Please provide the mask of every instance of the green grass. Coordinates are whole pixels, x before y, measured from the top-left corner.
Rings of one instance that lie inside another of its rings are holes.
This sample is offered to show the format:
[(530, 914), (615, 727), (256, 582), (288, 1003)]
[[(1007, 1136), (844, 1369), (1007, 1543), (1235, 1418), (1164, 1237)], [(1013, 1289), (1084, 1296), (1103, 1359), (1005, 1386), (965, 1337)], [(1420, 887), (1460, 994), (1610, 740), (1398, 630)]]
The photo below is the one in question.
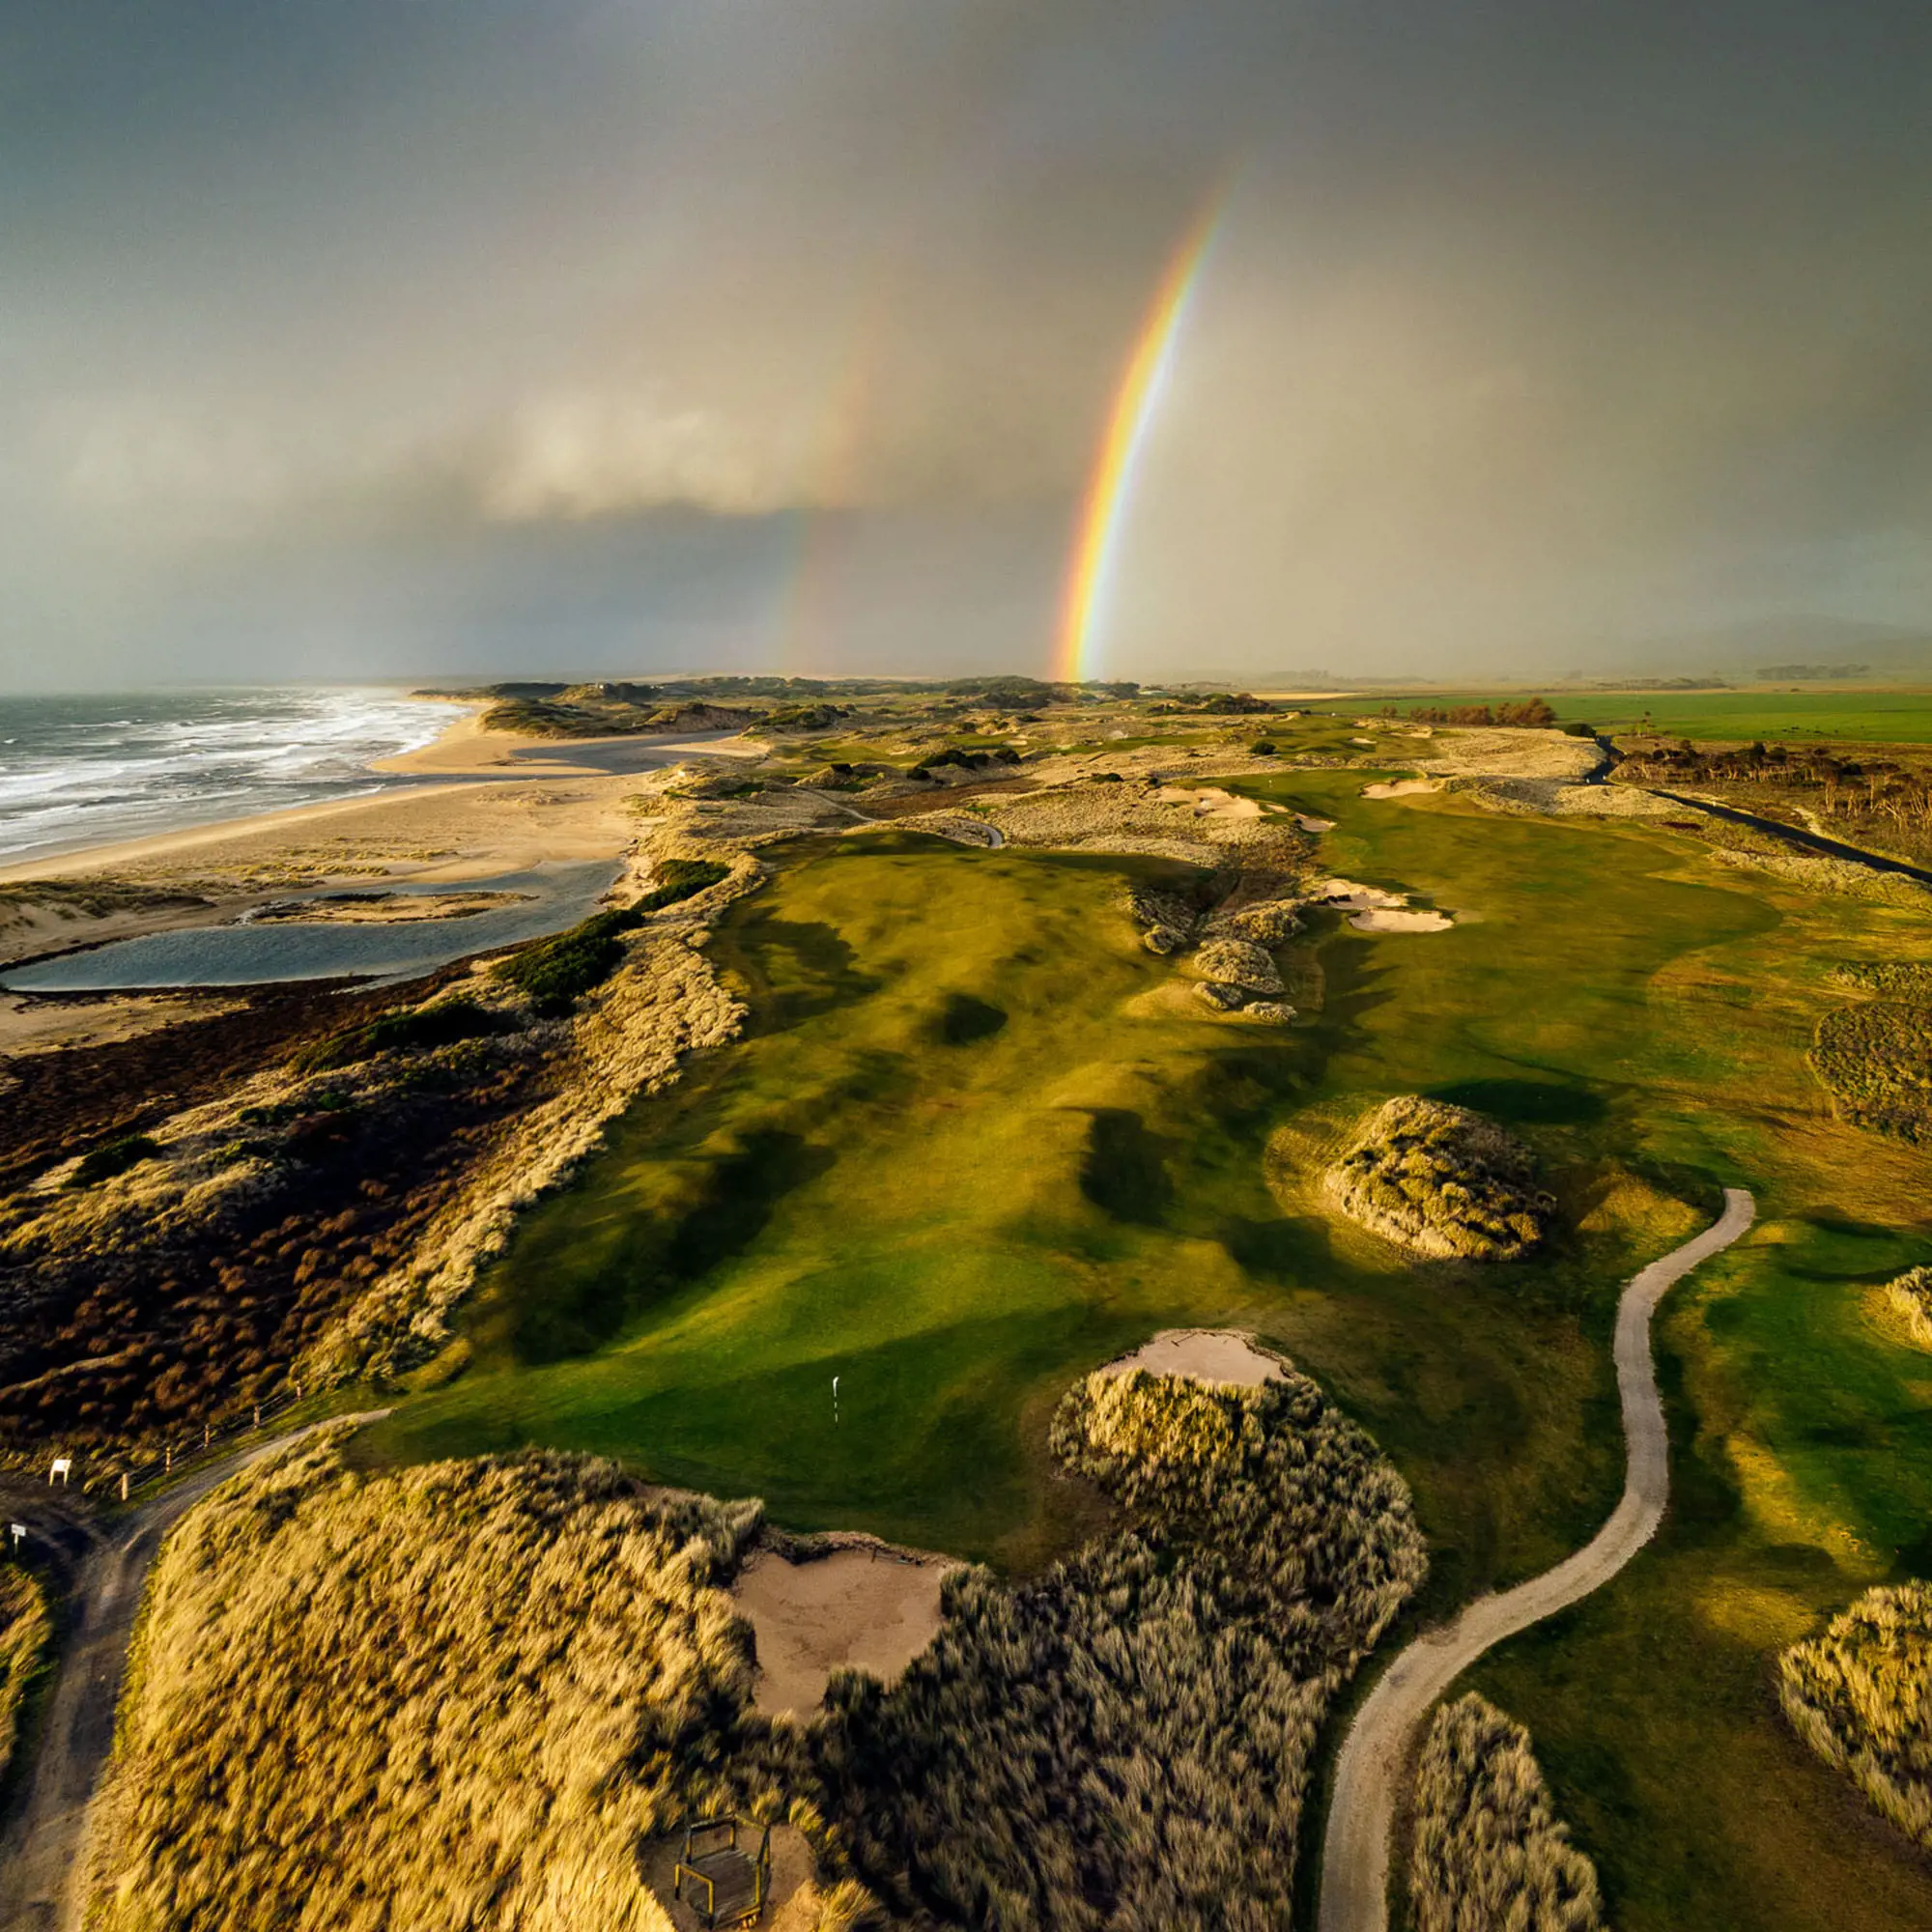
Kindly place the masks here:
[[(1618, 1219), (1520, 1268), (1406, 1267), (1306, 1204), (1286, 1216), (1264, 1183), (1263, 1148), (1280, 1123), (1337, 1101), (1336, 1130), (1389, 1092), (1431, 1090), (1537, 1122), (1530, 1133), (1580, 1201), (1610, 1193), (1637, 1101), (1590, 1078), (1607, 1053), (1630, 1060), (1647, 1045), (1649, 977), (1685, 952), (1772, 918), (1741, 893), (1652, 881), (1655, 838), (1471, 817), (1353, 810), (1378, 848), (1344, 828), (1331, 856), (1350, 874), (1425, 886), (1447, 864), (1465, 880), (1453, 898), (1487, 917), (1443, 935), (1389, 941), (1340, 931), (1321, 948), (1330, 999), (1317, 1026), (1282, 1035), (1219, 1027), (1161, 999), (1173, 969), (1142, 952), (1114, 903), (1126, 863), (1017, 852), (982, 855), (911, 838), (843, 842), (746, 904), (721, 945), (761, 1015), (754, 1037), (630, 1117), (582, 1185), (531, 1216), (475, 1324), (476, 1369), (393, 1427), (413, 1453), (547, 1439), (626, 1455), (672, 1481), (765, 1495), (780, 1518), (805, 1524), (854, 1521), (918, 1542), (1017, 1558), (1039, 1541), (1047, 1497), (1037, 1446), (1045, 1409), (1080, 1370), (1168, 1321), (1252, 1322), (1316, 1361), (1411, 1470), (1438, 1543), (1438, 1588), (1525, 1573), (1559, 1552), (1614, 1492), (1617, 1460), (1595, 1427), (1612, 1398), (1599, 1345), (1622, 1272), (1667, 1239)], [(944, 1014), (962, 996), (1007, 1018), (978, 1041), (949, 1045)], [(1353, 779), (1298, 785), (1310, 808), (1349, 813)], [(1711, 1167), (1711, 1149), (1695, 1142), (1668, 1156)], [(1499, 923), (1536, 934), (1534, 945), (1500, 944)]]
[[(1541, 692), (1557, 713), (1559, 723), (1584, 720), (1605, 732), (1635, 732), (1648, 717), (1650, 728), (1664, 735), (1719, 741), (1839, 739), (1873, 743), (1932, 744), (1932, 691), (1871, 690), (1833, 688), (1792, 690), (1768, 687), (1708, 692), (1548, 690)], [(1323, 707), (1339, 717), (1367, 716), (1391, 701), (1405, 717), (1411, 705), (1510, 702), (1523, 694), (1483, 690), (1407, 693), (1386, 698), (1376, 693)]]
[[(1785, 1731), (1771, 1693), (1770, 1652), (1874, 1579), (1932, 1570), (1932, 1362), (1866, 1322), (1865, 1289), (1932, 1255), (1927, 1156), (1835, 1122), (1804, 1059), (1842, 959), (1932, 958), (1932, 927), (1920, 917), (1716, 870), (1689, 840), (1638, 826), (1496, 817), (1446, 797), (1371, 807), (1341, 773), (1289, 773), (1240, 785), (1339, 822), (1321, 855), (1335, 873), (1429, 895), (1460, 921), (1445, 934), (1370, 937), (1325, 922), (1288, 964), (1327, 990), (1314, 1022), (1282, 1034), (1216, 1026), (1169, 997), (1173, 968), (1139, 950), (1114, 897), (1140, 862), (960, 849), (893, 834), (806, 854), (729, 916), (713, 951), (753, 1001), (753, 1032), (631, 1114), (575, 1189), (532, 1213), (476, 1312), (469, 1375), (401, 1408), (378, 1446), (410, 1458), (539, 1441), (608, 1451), (672, 1482), (766, 1497), (781, 1522), (845, 1525), (1024, 1565), (1065, 1541), (1071, 1501), (1042, 1454), (1052, 1401), (1081, 1371), (1162, 1324), (1236, 1321), (1279, 1343), (1375, 1432), (1414, 1486), (1435, 1566), (1424, 1614), (1548, 1565), (1591, 1533), (1622, 1481), (1607, 1331), (1622, 1277), (1687, 1233), (1727, 1180), (1758, 1193), (1760, 1229), (1672, 1297), (1661, 1328), (1679, 1472), (1664, 1535), (1609, 1591), (1493, 1656), (1474, 1681), (1534, 1734), (1558, 1804), (1598, 1863), (1620, 1928), (1932, 1925), (1932, 1880)], [(1577, 1232), (1526, 1264), (1406, 1265), (1322, 1210), (1314, 1177), (1367, 1105), (1418, 1091), (1487, 1111), (1534, 1147)], [(1264, 1179), (1275, 1136), (1281, 1189)]]

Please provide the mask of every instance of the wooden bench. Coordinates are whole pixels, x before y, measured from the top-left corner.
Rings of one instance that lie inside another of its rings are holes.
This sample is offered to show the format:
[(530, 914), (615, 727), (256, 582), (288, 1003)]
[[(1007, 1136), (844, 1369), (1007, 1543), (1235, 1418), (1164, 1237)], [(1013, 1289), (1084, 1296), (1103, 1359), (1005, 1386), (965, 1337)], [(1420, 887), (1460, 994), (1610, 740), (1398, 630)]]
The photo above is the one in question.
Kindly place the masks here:
[[(688, 1822), (673, 1875), (673, 1897), (690, 1904), (707, 1928), (729, 1927), (755, 1922), (760, 1917), (771, 1886), (770, 1826), (763, 1827), (755, 1854), (740, 1845), (741, 1821), (733, 1816)], [(743, 1821), (746, 1832), (753, 1829), (751, 1821)]]

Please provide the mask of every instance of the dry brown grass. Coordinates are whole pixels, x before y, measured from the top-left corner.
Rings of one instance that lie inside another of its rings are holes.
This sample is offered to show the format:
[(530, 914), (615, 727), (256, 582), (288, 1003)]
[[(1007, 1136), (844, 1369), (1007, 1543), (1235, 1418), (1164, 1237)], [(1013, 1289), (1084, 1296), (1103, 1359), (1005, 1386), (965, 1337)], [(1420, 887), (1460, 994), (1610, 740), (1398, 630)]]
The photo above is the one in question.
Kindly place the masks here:
[(1920, 1348), (1932, 1350), (1932, 1267), (1921, 1266), (1910, 1270), (1888, 1284), (1883, 1291), (1887, 1311), (1909, 1338)]
[(93, 1846), (90, 1926), (100, 1932), (259, 1932), (270, 1926), (346, 1932), (396, 1927), (660, 1932), (667, 1920), (637, 1876), (639, 1838), (671, 1828), (688, 1799), (704, 1793), (750, 1690), (750, 1667), (721, 1579), (757, 1510), (651, 1498), (609, 1464), (555, 1455), (441, 1464), (373, 1478), (344, 1468), (339, 1435), (314, 1439), (228, 1484), (182, 1521), (155, 1566)]
[(1409, 1883), (1414, 1932), (1598, 1932), (1604, 1922), (1597, 1872), (1591, 1861), (1575, 1847), (1554, 1812), (1526, 1730), (1472, 1692), (1437, 1711), (1419, 1756), (1415, 1785), (1415, 1821)]
[(1877, 1810), (1922, 1845), (1932, 1848), (1932, 1585), (1915, 1582), (1870, 1590), (1833, 1619), (1823, 1634), (1786, 1649), (1779, 1662), (1779, 1693), (1784, 1712), (1798, 1733), (1825, 1761), (1850, 1776)]
[(53, 1627), (42, 1586), (30, 1573), (14, 1565), (0, 1570), (0, 1780), (4, 1780), (14, 1759), (27, 1694), (47, 1658)]

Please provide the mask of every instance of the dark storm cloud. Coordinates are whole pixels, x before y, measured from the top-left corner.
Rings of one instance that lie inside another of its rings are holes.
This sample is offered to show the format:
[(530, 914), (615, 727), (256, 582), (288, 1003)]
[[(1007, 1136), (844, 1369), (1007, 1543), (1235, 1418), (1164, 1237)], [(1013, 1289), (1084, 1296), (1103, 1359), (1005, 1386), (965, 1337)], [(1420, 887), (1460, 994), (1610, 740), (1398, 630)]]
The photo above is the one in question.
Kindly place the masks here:
[(1537, 651), (1798, 610), (1917, 621), (1932, 514), (1932, 252), (1925, 249), (1932, 27), (1905, 7), (1268, 4), (14, 4), (0, 31), (0, 679), (45, 682), (49, 661), (95, 678), (478, 662), (905, 661), (1042, 662), (1075, 502), (1128, 344), (1174, 241), (1223, 183), (1228, 204), (1139, 471), (1106, 613), (1109, 656), (1127, 668), (1311, 662), (1345, 649), (1380, 668), (1539, 663)]

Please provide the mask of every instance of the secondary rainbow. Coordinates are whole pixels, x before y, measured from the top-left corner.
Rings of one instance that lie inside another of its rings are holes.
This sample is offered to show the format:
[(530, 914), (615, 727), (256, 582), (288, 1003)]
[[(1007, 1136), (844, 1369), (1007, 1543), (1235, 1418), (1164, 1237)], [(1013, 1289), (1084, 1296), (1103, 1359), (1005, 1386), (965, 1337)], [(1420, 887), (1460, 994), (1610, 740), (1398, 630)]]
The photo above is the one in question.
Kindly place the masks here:
[(1056, 681), (1077, 681), (1099, 676), (1099, 623), (1145, 447), (1226, 201), (1225, 190), (1211, 195), (1171, 258), (1148, 310), (1118, 386), (1103, 438), (1082, 499), (1074, 547), (1063, 595), (1051, 672)]

